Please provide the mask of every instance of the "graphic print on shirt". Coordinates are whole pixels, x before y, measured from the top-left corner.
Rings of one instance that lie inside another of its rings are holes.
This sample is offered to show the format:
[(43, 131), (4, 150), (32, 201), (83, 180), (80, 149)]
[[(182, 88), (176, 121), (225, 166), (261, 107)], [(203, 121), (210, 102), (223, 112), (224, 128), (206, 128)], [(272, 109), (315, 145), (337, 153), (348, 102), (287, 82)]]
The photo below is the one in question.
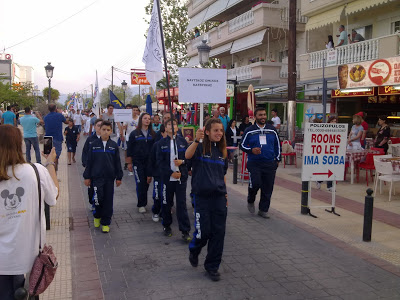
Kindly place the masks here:
[(17, 191), (13, 194), (9, 194), (11, 193), (6, 189), (1, 192), (1, 196), (4, 200), (4, 205), (6, 210), (10, 210), (18, 208), (21, 205), (22, 199), (21, 197), (23, 196), (25, 192), (23, 188), (21, 187), (19, 187), (15, 190)]

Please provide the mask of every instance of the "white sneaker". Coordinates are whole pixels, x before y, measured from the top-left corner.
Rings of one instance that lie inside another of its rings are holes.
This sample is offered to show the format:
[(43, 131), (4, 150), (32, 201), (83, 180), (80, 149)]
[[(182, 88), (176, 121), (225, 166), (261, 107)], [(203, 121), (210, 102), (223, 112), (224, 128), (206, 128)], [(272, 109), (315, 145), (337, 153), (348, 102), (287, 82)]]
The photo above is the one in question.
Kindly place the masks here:
[(321, 183), (320, 182), (316, 182), (316, 187), (317, 189), (321, 189)]
[(146, 208), (144, 207), (139, 207), (138, 210), (139, 213), (146, 213)]
[(327, 188), (328, 193), (329, 192), (333, 192), (333, 190), (334, 192), (333, 187), (329, 187), (331, 188)]
[(129, 176), (133, 176), (135, 174), (133, 172), (129, 172), (128, 175)]
[(152, 219), (154, 222), (159, 222), (159, 214), (153, 214)]

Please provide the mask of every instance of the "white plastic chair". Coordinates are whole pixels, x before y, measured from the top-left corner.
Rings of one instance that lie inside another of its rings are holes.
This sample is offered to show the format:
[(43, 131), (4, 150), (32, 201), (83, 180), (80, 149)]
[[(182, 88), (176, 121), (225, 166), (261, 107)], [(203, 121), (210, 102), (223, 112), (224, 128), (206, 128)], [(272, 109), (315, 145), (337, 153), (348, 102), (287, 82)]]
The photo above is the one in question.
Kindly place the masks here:
[(395, 196), (395, 188), (393, 188), (393, 182), (397, 182), (400, 181), (400, 175), (394, 175), (392, 163), (390, 162), (383, 162), (378, 159), (374, 157), (374, 163), (376, 171), (376, 176), (374, 192), (374, 196), (376, 195), (376, 191), (378, 182), (379, 179), (380, 181), (380, 194), (382, 194), (382, 181), (386, 182), (390, 182), (389, 201), (391, 201), (392, 187)]

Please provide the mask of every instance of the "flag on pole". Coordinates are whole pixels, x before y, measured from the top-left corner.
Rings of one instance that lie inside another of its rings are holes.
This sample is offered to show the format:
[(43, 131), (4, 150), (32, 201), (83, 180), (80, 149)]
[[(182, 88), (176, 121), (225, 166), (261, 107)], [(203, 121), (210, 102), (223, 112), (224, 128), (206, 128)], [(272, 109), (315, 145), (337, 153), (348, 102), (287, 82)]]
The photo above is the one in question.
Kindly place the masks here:
[(161, 35), (161, 31), (160, 27), (157, 0), (154, 0), (149, 28), (147, 38), (146, 45), (142, 61), (145, 63), (146, 75), (147, 79), (153, 88), (156, 89), (156, 83), (163, 78), (162, 56), (163, 56), (162, 48)]
[(93, 107), (96, 108), (98, 103), (100, 103), (100, 99), (98, 83), (97, 69), (96, 71), (96, 79), (94, 92), (94, 96)]
[(115, 109), (125, 109), (125, 105), (119, 100), (113, 92), (109, 89), (109, 93), (110, 103), (113, 105)]

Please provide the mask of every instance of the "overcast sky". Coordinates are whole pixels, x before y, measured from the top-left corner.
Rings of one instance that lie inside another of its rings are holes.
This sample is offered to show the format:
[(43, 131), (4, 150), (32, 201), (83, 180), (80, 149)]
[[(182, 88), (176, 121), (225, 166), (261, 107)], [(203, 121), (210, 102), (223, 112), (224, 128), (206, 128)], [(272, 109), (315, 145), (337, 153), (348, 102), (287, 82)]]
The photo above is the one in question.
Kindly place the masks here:
[[(145, 42), (144, 35), (148, 26), (143, 19), (145, 15), (144, 7), (149, 0), (77, 0), (61, 1), (39, 0), (35, 1), (25, 0), (4, 2), (0, 14), (0, 51), (6, 48), (5, 53), (11, 53), (15, 62), (22, 65), (28, 65), (34, 68), (35, 84), (41, 90), (48, 85), (44, 67), (49, 61), (55, 67), (52, 82), (52, 86), (64, 94), (75, 92), (81, 92), (85, 89), (90, 93), (90, 84), (95, 84), (95, 73), (97, 68), (100, 90), (110, 84), (112, 65), (129, 72), (131, 68), (145, 67), (142, 61)], [(91, 6), (58, 26), (30, 40), (9, 49), (7, 48), (35, 35), (72, 15), (94, 2)], [(124, 79), (130, 84), (130, 76), (115, 72), (114, 85), (119, 85)]]

